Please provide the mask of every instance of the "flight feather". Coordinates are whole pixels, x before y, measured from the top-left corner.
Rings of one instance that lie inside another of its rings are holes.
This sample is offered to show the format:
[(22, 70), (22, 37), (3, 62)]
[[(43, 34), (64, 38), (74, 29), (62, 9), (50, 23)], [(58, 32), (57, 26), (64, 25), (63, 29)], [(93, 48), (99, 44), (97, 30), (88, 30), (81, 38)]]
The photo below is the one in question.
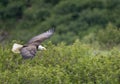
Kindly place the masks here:
[(20, 52), (23, 58), (25, 59), (29, 58), (33, 58), (35, 55), (38, 49), (38, 47), (41, 43), (42, 42), (52, 36), (54, 32), (54, 29), (51, 29), (47, 31), (34, 37), (28, 41), (28, 43), (23, 46), (20, 50)]

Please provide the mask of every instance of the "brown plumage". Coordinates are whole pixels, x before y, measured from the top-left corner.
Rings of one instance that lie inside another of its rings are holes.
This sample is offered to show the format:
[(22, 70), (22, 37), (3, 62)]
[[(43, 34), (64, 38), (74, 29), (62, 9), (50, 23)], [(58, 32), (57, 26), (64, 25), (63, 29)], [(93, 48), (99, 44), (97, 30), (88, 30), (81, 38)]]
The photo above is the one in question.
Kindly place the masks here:
[(38, 49), (38, 47), (41, 43), (42, 42), (47, 39), (53, 35), (54, 31), (55, 30), (51, 29), (47, 31), (34, 37), (28, 41), (28, 43), (23, 46), (20, 50), (20, 52), (22, 56), (24, 59), (33, 58), (35, 55)]

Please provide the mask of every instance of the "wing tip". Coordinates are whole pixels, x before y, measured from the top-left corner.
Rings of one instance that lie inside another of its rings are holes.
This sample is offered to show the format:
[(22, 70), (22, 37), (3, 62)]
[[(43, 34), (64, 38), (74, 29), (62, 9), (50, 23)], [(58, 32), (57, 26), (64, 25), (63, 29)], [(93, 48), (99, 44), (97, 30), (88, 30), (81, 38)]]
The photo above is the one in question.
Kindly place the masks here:
[(53, 33), (54, 33), (55, 29), (56, 28), (52, 28), (47, 31)]
[(55, 30), (54, 26), (53, 28), (50, 29), (50, 31), (54, 32)]

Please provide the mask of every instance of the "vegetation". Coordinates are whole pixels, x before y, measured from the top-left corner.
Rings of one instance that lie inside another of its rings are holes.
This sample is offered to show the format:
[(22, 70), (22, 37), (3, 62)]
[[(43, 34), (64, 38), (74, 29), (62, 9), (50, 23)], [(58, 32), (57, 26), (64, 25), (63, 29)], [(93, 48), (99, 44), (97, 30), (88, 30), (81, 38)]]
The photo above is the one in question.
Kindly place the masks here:
[[(0, 84), (120, 84), (120, 43), (120, 5), (120, 0), (0, 0)], [(32, 37), (54, 27), (55, 29), (55, 33), (52, 38), (50, 38), (51, 42), (44, 41), (43, 46), (47, 47), (47, 51), (38, 51), (38, 52), (35, 58), (27, 60), (23, 60), (20, 54), (15, 54), (11, 52), (11, 48), (14, 42), (20, 43), (22, 44), (28, 41)]]
[(101, 84), (99, 83), (106, 84), (119, 84), (120, 82), (120, 65), (119, 67), (120, 61), (120, 51), (116, 48), (114, 48), (108, 51), (101, 51), (93, 48), (89, 45), (84, 44), (82, 43), (78, 40), (75, 40), (77, 41), (73, 44), (68, 46), (63, 43), (61, 43), (56, 46), (49, 42), (45, 45), (43, 45), (48, 47), (47, 51), (43, 52), (38, 52), (36, 57), (32, 59), (26, 60), (22, 60), (20, 55), (16, 54), (13, 54), (10, 49), (9, 45), (7, 45), (5, 49), (1, 48), (0, 51), (1, 54), (0, 59), (0, 83), (9, 84), (34, 84), (85, 84)]
[[(56, 44), (62, 41), (66, 42), (69, 44), (73, 43), (77, 38), (81, 39), (85, 36), (93, 32), (97, 31), (101, 29), (105, 29), (108, 24), (110, 23), (118, 28), (120, 27), (120, 6), (119, 8), (120, 1), (118, 0), (72, 0), (26, 0), (1, 0), (0, 3), (0, 28), (4, 31), (8, 31), (9, 35), (8, 33), (9, 40), (20, 40), (25, 42), (26, 41), (33, 36), (42, 32), (43, 32), (48, 29), (54, 27), (56, 31), (56, 33), (52, 40)], [(72, 37), (72, 38), (69, 37), (73, 36)]]

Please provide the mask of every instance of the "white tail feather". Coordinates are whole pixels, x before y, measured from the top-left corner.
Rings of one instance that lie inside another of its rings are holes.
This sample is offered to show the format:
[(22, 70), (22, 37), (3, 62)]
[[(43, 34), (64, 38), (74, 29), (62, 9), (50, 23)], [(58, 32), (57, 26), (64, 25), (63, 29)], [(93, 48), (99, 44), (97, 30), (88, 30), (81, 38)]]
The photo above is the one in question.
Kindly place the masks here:
[(20, 53), (20, 49), (24, 46), (23, 45), (15, 43), (14, 43), (12, 48), (12, 52), (16, 53)]

